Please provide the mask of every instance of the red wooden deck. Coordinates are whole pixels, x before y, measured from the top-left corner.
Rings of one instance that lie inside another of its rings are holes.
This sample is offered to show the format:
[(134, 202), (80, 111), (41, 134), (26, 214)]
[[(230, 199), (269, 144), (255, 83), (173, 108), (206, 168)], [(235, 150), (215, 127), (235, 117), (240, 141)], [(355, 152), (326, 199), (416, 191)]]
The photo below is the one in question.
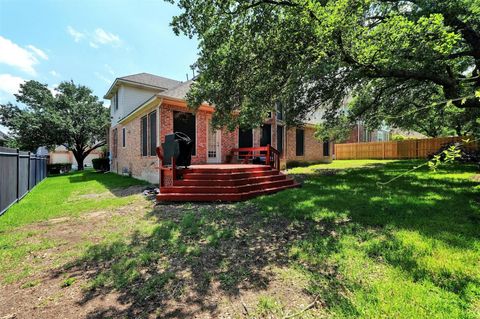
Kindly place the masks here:
[(237, 164), (208, 164), (204, 165), (192, 165), (185, 169), (177, 169), (178, 178), (174, 178), (172, 186), (160, 186), (160, 192), (157, 196), (157, 201), (172, 201), (176, 202), (187, 201), (200, 201), (204, 202), (217, 201), (240, 201), (266, 194), (271, 194), (286, 189), (301, 186), (292, 179), (288, 177), (269, 165)]

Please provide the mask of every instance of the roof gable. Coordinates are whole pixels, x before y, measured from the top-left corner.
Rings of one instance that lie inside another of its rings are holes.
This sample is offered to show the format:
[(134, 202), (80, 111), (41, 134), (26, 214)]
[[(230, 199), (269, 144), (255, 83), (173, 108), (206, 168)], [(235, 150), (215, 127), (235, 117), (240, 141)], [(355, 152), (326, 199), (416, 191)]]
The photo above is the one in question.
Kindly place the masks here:
[(159, 89), (160, 91), (164, 91), (175, 87), (183, 82), (147, 73), (140, 73), (117, 78), (111, 86), (108, 91), (103, 98), (107, 99), (111, 98), (114, 92), (118, 87), (120, 83), (126, 84), (130, 84), (134, 86), (144, 87), (151, 88)]

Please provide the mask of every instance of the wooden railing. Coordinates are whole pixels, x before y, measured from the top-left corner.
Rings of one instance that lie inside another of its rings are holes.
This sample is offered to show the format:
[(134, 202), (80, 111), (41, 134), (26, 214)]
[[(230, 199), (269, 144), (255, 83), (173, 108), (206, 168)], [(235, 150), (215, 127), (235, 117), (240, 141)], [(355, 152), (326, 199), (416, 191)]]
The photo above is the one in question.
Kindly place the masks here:
[(262, 159), (265, 158), (265, 165), (268, 165), (275, 169), (280, 170), (280, 152), (274, 148), (270, 145), (260, 147), (236, 148), (231, 150), (231, 156), (233, 159), (236, 155), (240, 159), (242, 163), (246, 164), (250, 163), (253, 159), (258, 158)]
[(156, 148), (156, 154), (160, 161), (159, 173), (160, 175), (160, 185), (158, 186), (162, 187), (165, 186), (165, 177), (167, 177), (171, 176), (172, 180), (173, 181), (177, 179), (177, 172), (175, 159), (172, 155), (171, 161), (171, 165), (169, 166), (165, 166), (164, 163), (163, 148), (160, 146)]

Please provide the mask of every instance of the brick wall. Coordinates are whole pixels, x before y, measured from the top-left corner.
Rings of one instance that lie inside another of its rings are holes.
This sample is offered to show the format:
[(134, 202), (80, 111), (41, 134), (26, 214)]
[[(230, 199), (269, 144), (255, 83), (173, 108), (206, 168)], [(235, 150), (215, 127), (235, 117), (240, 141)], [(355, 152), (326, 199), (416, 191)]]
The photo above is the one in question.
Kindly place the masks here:
[[(141, 156), (141, 118), (146, 115), (155, 110), (157, 110), (157, 132), (158, 130), (159, 105), (155, 105), (141, 112), (132, 120), (122, 124), (119, 124), (112, 128), (110, 132), (110, 147), (113, 148), (113, 129), (118, 128), (118, 139), (117, 158), (112, 158), (111, 172), (112, 171), (119, 174), (129, 174), (136, 178), (148, 181), (152, 183), (158, 183), (159, 179), (158, 167), (159, 163), (157, 156)], [(124, 148), (122, 145), (122, 129), (125, 128), (126, 136), (126, 144)]]
[(287, 144), (286, 160), (291, 161), (293, 160), (298, 161), (310, 161), (314, 162), (319, 161), (331, 161), (332, 157), (331, 155), (333, 151), (333, 143), (330, 143), (330, 156), (327, 157), (323, 156), (323, 142), (316, 139), (314, 135), (315, 131), (315, 128), (307, 126), (303, 128), (304, 130), (304, 156), (296, 156), (296, 128), (289, 128), (286, 134), (287, 134), (286, 138)]
[[(157, 156), (141, 156), (141, 118), (153, 111), (157, 110), (157, 144), (165, 142), (165, 135), (173, 133), (173, 111), (191, 112), (185, 106), (168, 104), (160, 105), (153, 105), (137, 114), (134, 119), (111, 128), (109, 145), (113, 148), (113, 129), (118, 128), (118, 145), (117, 158), (112, 159), (111, 170), (119, 174), (126, 173), (138, 178), (157, 184), (159, 180), (159, 162)], [(323, 157), (323, 143), (314, 138), (315, 129), (311, 127), (305, 127), (304, 156), (295, 156), (295, 129), (286, 130), (284, 141), (284, 153), (283, 160), (314, 161), (330, 161), (331, 157)], [(200, 110), (195, 113), (196, 117), (196, 155), (192, 157), (192, 164), (205, 164), (207, 160), (207, 143), (208, 121), (213, 116), (211, 111)], [(221, 140), (222, 162), (226, 162), (226, 156), (230, 154), (230, 149), (238, 147), (238, 129), (231, 132), (224, 128), (221, 132)], [(277, 148), (277, 120), (273, 117), (265, 122), (271, 125), (272, 146)], [(257, 127), (254, 131), (254, 148), (260, 145), (261, 130)], [(122, 128), (126, 128), (126, 147), (122, 147)], [(330, 154), (334, 151), (332, 144)]]
[[(195, 113), (196, 127), (196, 155), (192, 157), (192, 164), (201, 164), (206, 163), (207, 149), (207, 134), (208, 124), (207, 119), (211, 116), (209, 112), (200, 110)], [(168, 104), (163, 104), (161, 110), (161, 118), (160, 135), (163, 143), (165, 140), (165, 135), (173, 133), (173, 111), (189, 112), (193, 113), (186, 108), (181, 106), (170, 105)]]

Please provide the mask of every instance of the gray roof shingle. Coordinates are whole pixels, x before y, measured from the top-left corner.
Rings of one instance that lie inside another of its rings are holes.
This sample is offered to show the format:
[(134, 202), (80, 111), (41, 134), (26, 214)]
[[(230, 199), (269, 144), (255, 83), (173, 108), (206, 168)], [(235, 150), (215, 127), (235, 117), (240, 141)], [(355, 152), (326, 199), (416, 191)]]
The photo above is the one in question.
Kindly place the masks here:
[(183, 82), (147, 73), (139, 73), (118, 78), (119, 80), (123, 80), (137, 83), (155, 87), (166, 89), (170, 89), (178, 85)]
[(159, 95), (172, 98), (185, 100), (187, 92), (189, 91), (191, 86), (193, 82), (193, 80), (188, 80), (190, 81), (182, 82), (176, 86), (167, 90), (168, 91), (161, 92)]

